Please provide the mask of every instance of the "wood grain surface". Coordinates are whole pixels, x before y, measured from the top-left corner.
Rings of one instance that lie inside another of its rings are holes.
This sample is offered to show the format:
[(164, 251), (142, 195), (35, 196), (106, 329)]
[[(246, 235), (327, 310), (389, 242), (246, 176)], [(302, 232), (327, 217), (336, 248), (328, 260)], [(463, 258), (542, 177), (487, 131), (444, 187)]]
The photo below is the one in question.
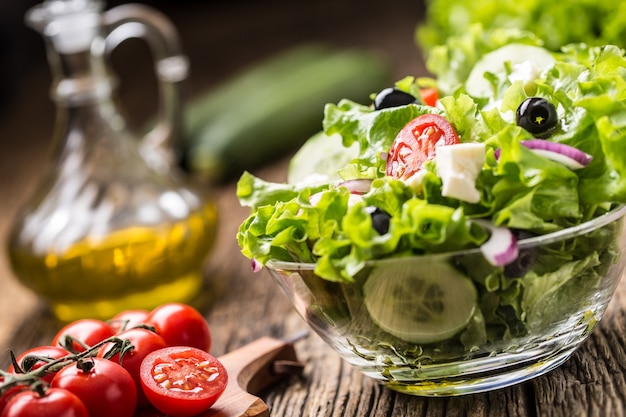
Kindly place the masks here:
[[(272, 417), (314, 416), (447, 417), (624, 416), (626, 405), (626, 285), (621, 283), (607, 313), (586, 342), (565, 364), (548, 374), (517, 386), (488, 393), (449, 398), (421, 398), (395, 393), (366, 378), (345, 363), (314, 333), (294, 345), (298, 358), (305, 366), (303, 374), (283, 381), (263, 391), (261, 396), (270, 408)], [(206, 90), (238, 69), (265, 55), (295, 43), (313, 39), (329, 39), (341, 45), (366, 47), (378, 50), (392, 62), (397, 77), (423, 72), (423, 65), (413, 43), (412, 34), (420, 13), (414, 2), (404, 0), (393, 4), (386, 2), (329, 1), (302, 3), (282, 1), (246, 2), (240, 7), (186, 2), (179, 8), (170, 5), (167, 10), (178, 27), (192, 63), (191, 91)], [(235, 238), (237, 227), (248, 212), (237, 204), (235, 184), (216, 186), (213, 192), (221, 214), (218, 242), (206, 264), (210, 303), (203, 312), (212, 326), (214, 355), (222, 355), (264, 336), (283, 338), (305, 329), (305, 325), (265, 271), (253, 273), (248, 262), (239, 252)], [(20, 78), (17, 93), (0, 119), (0, 238), (3, 244), (11, 221), (45, 171), (54, 112), (48, 98), (49, 79), (45, 65), (34, 67)], [(47, 343), (60, 327), (33, 295), (15, 282), (2, 250), (0, 254), (0, 366), (4, 369), (8, 364), (7, 348), (20, 351), (35, 345)], [(151, 91), (139, 71), (151, 71), (150, 66), (137, 64), (121, 71), (132, 81), (125, 83), (124, 98), (139, 120), (150, 115)], [(270, 163), (256, 174), (270, 180), (282, 180), (285, 174), (286, 158)]]

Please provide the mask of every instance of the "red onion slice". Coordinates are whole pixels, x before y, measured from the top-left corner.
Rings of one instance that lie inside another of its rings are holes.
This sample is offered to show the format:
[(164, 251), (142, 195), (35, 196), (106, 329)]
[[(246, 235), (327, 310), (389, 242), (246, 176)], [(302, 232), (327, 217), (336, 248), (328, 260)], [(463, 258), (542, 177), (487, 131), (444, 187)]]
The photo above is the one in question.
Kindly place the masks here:
[[(349, 196), (348, 203), (348, 207), (350, 207), (364, 200), (360, 193), (355, 193), (351, 192)], [(322, 191), (311, 195), (309, 198), (309, 203), (313, 206), (317, 206), (325, 192), (326, 191)]]
[[(522, 144), (522, 145), (536, 153), (545, 157), (553, 161), (561, 163), (573, 170), (581, 169), (588, 165), (594, 157), (574, 147), (564, 144), (551, 142), (546, 140), (536, 139), (519, 142)], [(494, 151), (494, 156), (497, 161), (500, 157), (501, 149), (499, 148)]]
[(347, 188), (351, 193), (364, 194), (369, 192), (372, 183), (372, 179), (355, 179), (353, 180), (349, 180), (341, 182), (336, 186), (342, 186)]
[(518, 256), (518, 249), (517, 242), (513, 234), (508, 228), (504, 227), (496, 226), (485, 220), (478, 219), (473, 221), (489, 230), (490, 234), (489, 239), (479, 248), (488, 262), (495, 266), (503, 266), (508, 264), (515, 260)]
[(255, 273), (257, 273), (261, 271), (262, 269), (262, 264), (259, 262), (254, 258), (251, 261), (251, 270)]
[(324, 192), (322, 191), (323, 192), (318, 192), (309, 196), (309, 203), (314, 206), (316, 206), (319, 202)]
[[(350, 193), (350, 197), (348, 202), (348, 206), (351, 206), (362, 200), (361, 195), (366, 193), (370, 191), (373, 180), (371, 179), (355, 179), (343, 181), (337, 184), (336, 187), (343, 187), (347, 188)], [(319, 202), (325, 192), (326, 191), (321, 191), (313, 194), (309, 197), (309, 201), (311, 205), (316, 206)]]
[(362, 196), (359, 194), (351, 193), (348, 200), (348, 207), (351, 207), (364, 200)]
[(588, 165), (592, 161), (592, 156), (574, 147), (565, 144), (552, 142), (545, 140), (536, 139), (532, 140), (522, 141), (521, 144), (537, 153), (546, 157), (556, 162), (562, 163), (572, 170), (581, 169)]

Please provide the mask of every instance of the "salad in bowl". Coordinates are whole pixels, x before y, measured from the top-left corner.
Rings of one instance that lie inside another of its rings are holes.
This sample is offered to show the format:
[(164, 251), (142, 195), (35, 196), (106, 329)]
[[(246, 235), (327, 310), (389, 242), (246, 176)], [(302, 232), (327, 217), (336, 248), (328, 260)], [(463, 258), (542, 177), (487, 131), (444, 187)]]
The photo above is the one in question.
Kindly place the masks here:
[(416, 395), (456, 395), (488, 390), (514, 384), (546, 372), (565, 361), (587, 337), (604, 312), (624, 271), (626, 243), (623, 234), (626, 194), (626, 56), (618, 46), (568, 45), (558, 52), (547, 50), (533, 34), (511, 30), (474, 31), (467, 38), (451, 38), (446, 45), (433, 49), (427, 65), (434, 77), (406, 78), (372, 96), (372, 103), (357, 103), (347, 99), (324, 107), (323, 131), (309, 140), (292, 158), (286, 183), (272, 183), (244, 172), (236, 188), (241, 204), (251, 209), (236, 236), (243, 254), (251, 259), (256, 271), (265, 265), (306, 322), (348, 362), (392, 389)]

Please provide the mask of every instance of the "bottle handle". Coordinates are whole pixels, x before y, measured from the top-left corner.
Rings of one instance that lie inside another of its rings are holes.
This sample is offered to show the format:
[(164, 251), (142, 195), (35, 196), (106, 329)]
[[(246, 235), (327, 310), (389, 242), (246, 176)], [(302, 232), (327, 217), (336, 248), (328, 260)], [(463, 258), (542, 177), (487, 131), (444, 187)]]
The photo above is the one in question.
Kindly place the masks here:
[(144, 137), (141, 143), (150, 162), (161, 165), (165, 162), (166, 166), (156, 166), (167, 170), (174, 161), (173, 148), (174, 141), (178, 140), (182, 130), (182, 119), (181, 82), (187, 78), (189, 66), (187, 57), (182, 53), (178, 34), (174, 26), (168, 18), (160, 12), (148, 6), (132, 3), (115, 7), (103, 13), (102, 20), (104, 26), (108, 32), (105, 38), (105, 47), (108, 54), (124, 41), (133, 38), (143, 39), (147, 43), (155, 62), (155, 71), (157, 79), (159, 92), (159, 99), (156, 124)]

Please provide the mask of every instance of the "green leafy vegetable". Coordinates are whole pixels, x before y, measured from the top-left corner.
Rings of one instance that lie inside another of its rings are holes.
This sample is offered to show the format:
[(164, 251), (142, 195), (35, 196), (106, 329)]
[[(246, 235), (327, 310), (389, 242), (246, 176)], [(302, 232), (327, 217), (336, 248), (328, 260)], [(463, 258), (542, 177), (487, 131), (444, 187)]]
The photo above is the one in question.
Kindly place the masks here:
[[(594, 156), (591, 165), (577, 172), (531, 151), (519, 143), (533, 136), (510, 121), (511, 115), (522, 100), (528, 96), (521, 82), (502, 81), (503, 93), (485, 102), (467, 95), (461, 87), (450, 96), (442, 97), (438, 108), (421, 105), (411, 105), (375, 111), (372, 107), (345, 99), (325, 107), (323, 125), (326, 135), (341, 135), (345, 148), (357, 142), (360, 150), (357, 157), (339, 171), (344, 180), (363, 178), (376, 179), (371, 191), (363, 196), (364, 203), (349, 207), (349, 191), (333, 184), (310, 186), (269, 183), (246, 173), (239, 180), (237, 193), (241, 203), (254, 209), (250, 219), (239, 230), (239, 239), (245, 254), (264, 263), (278, 253), (282, 261), (318, 261), (317, 272), (328, 279), (349, 280), (355, 270), (367, 260), (391, 256), (449, 251), (480, 245), (485, 237), (484, 233), (478, 235), (467, 225), (473, 217), (489, 217), (495, 224), (540, 233), (552, 232), (588, 219), (587, 213), (599, 204), (610, 202), (626, 202), (626, 80), (626, 61), (623, 50), (613, 46), (591, 47), (573, 44), (555, 56), (556, 62), (534, 81), (535, 94), (555, 104), (560, 118), (560, 128), (548, 140), (568, 144)], [(462, 142), (486, 142), (489, 155), (499, 152), (499, 159), (489, 158), (478, 179), (482, 197), (480, 203), (472, 204), (441, 197), (441, 182), (432, 163), (427, 163), (420, 191), (385, 175), (385, 161), (382, 156), (388, 151), (398, 131), (412, 119), (426, 113), (437, 113), (447, 118), (458, 132)], [(380, 207), (393, 215), (389, 235), (377, 236), (364, 209), (369, 205)], [(463, 67), (468, 58), (456, 48), (459, 41), (451, 39), (443, 56), (455, 58), (444, 62), (455, 68)], [(275, 224), (287, 225), (299, 241), (298, 249), (282, 247), (286, 235)], [(315, 206), (309, 202), (310, 196), (323, 191), (324, 196)], [(398, 84), (407, 89), (415, 89), (419, 79), (408, 84), (406, 79)], [(531, 39), (515, 31), (505, 39)], [(493, 39), (495, 32), (480, 34), (476, 39)], [(488, 42), (480, 48), (470, 48), (487, 53)], [(445, 80), (449, 73), (444, 73), (434, 81)], [(265, 209), (272, 213), (270, 217), (261, 216)]]
[(472, 24), (480, 24), (486, 29), (500, 28), (525, 30), (536, 34), (550, 50), (557, 51), (566, 44), (582, 42), (591, 45), (617, 44), (622, 46), (626, 37), (626, 3), (616, 0), (595, 1), (583, 0), (574, 0), (550, 2), (538, 1), (484, 0), (478, 2), (468, 2), (464, 0), (427, 0), (425, 18), (416, 30), (416, 38), (420, 46), (426, 51), (436, 45), (444, 44), (449, 37), (460, 36), (466, 33)]
[[(345, 99), (336, 104), (326, 104), (322, 128), (327, 138), (340, 136), (344, 148), (358, 144), (359, 152), (346, 166), (336, 168), (342, 180), (372, 179), (371, 190), (356, 197), (338, 181), (320, 185), (270, 183), (245, 173), (238, 183), (237, 194), (242, 204), (251, 208), (251, 214), (240, 226), (237, 237), (243, 254), (265, 265), (269, 260), (315, 263), (315, 274), (329, 282), (350, 283), (373, 260), (416, 255), (448, 253), (480, 247), (490, 234), (472, 220), (479, 218), (533, 235), (550, 233), (576, 225), (605, 213), (614, 203), (626, 203), (626, 59), (620, 47), (573, 44), (548, 55), (550, 64), (530, 71), (533, 77), (521, 79), (516, 64), (507, 61), (491, 63), (483, 75), (493, 90), (487, 97), (473, 97), (463, 85), (472, 67), (490, 52), (507, 45), (541, 45), (541, 39), (521, 30), (482, 31), (474, 25), (464, 39), (453, 37), (435, 49), (428, 59), (435, 78), (406, 78), (397, 82), (396, 87), (416, 95), (423, 85), (436, 86), (441, 93), (438, 107), (415, 104), (376, 110), (372, 106)], [(458, 258), (455, 267), (472, 279), (478, 289), (480, 308), (460, 337), (467, 349), (483, 340), (503, 340), (521, 335), (566, 312), (549, 310), (566, 297), (576, 298), (576, 291), (592, 291), (615, 254), (612, 247), (615, 232), (607, 229), (537, 254), (530, 269), (512, 275), (506, 267), (496, 267), (473, 255), (469, 264)], [(446, 117), (458, 134), (461, 142), (484, 142), (487, 156), (475, 184), (481, 198), (476, 204), (444, 196), (435, 158), (424, 163), (418, 180), (406, 182), (386, 176), (386, 155), (398, 133), (412, 118), (431, 112)], [(554, 105), (559, 119), (555, 132), (546, 140), (574, 147), (592, 156), (591, 164), (575, 171), (522, 145), (534, 136), (515, 123), (515, 111), (530, 95), (544, 98)], [(390, 215), (388, 232), (381, 234), (372, 226), (371, 207), (383, 210)]]

